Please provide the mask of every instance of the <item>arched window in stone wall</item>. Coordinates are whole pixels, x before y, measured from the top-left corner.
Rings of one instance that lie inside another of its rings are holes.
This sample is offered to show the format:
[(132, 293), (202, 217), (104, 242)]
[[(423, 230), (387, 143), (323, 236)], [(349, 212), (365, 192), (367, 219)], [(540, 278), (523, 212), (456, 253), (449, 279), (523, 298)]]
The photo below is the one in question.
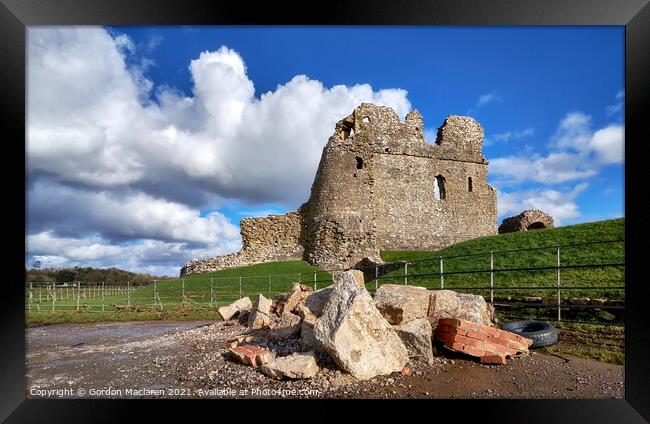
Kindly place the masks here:
[(473, 183), (471, 175), (469, 178), (468, 176), (468, 191), (471, 192), (473, 191)]
[(445, 199), (446, 197), (445, 183), (445, 179), (442, 175), (438, 175), (435, 177), (434, 184), (434, 198), (437, 200)]

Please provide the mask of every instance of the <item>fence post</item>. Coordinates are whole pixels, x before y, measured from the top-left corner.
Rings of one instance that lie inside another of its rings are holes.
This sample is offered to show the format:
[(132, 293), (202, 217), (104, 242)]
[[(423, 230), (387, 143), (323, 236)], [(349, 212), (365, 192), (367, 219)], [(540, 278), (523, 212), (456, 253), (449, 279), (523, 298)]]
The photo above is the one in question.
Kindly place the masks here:
[(314, 291), (318, 290), (317, 289), (317, 274), (318, 273), (314, 272), (313, 279), (314, 287)]
[(443, 289), (444, 289), (444, 263), (442, 255), (440, 258), (440, 288)]
[(557, 319), (559, 323), (561, 320), (561, 293), (560, 286), (561, 282), (560, 271), (560, 247), (558, 244), (557, 249)]
[(54, 283), (53, 282), (52, 289), (53, 287), (52, 294), (52, 311), (56, 310), (55, 309), (55, 304), (56, 296), (54, 292), (56, 289), (56, 287)]
[(33, 296), (33, 284), (34, 283), (30, 282), (29, 291), (29, 304), (28, 308), (31, 312), (31, 308)]
[(404, 271), (404, 284), (407, 285), (408, 285), (408, 262), (405, 262)]
[(210, 307), (212, 308), (214, 305), (214, 296), (213, 281), (213, 277), (210, 277)]
[(490, 251), (490, 303), (493, 304), (493, 251)]
[(42, 289), (39, 285), (39, 303), (42, 303)]
[(103, 313), (105, 309), (104, 303), (105, 287), (105, 283), (103, 280), (102, 282), (101, 297), (102, 311)]
[(130, 281), (127, 281), (127, 306), (131, 307), (130, 306)]
[(377, 291), (378, 287), (378, 265), (375, 265), (375, 291)]
[(77, 301), (76, 310), (79, 311), (80, 301), (80, 293), (81, 283), (80, 281), (76, 284), (78, 284), (77, 291)]
[(241, 300), (242, 296), (242, 276), (240, 276), (239, 279), (239, 297)]

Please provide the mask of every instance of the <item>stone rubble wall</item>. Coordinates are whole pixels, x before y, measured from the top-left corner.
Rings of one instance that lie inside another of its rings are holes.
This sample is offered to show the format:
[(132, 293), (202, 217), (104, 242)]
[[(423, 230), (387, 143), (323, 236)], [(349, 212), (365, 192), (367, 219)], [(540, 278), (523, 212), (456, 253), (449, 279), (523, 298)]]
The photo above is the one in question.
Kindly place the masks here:
[(516, 216), (504, 219), (498, 230), (499, 234), (512, 232), (527, 231), (532, 224), (539, 226), (537, 228), (554, 228), (554, 220), (550, 215), (540, 210), (534, 209), (524, 211)]
[(242, 236), (243, 246), (241, 251), (209, 259), (195, 259), (187, 263), (181, 270), (180, 276), (193, 274), (218, 271), (223, 269), (247, 266), (254, 264), (281, 260), (296, 259), (302, 259), (304, 254), (304, 248), (301, 243), (302, 221), (299, 212), (290, 212), (283, 215), (272, 215), (261, 218), (245, 218), (240, 221), (240, 231)]

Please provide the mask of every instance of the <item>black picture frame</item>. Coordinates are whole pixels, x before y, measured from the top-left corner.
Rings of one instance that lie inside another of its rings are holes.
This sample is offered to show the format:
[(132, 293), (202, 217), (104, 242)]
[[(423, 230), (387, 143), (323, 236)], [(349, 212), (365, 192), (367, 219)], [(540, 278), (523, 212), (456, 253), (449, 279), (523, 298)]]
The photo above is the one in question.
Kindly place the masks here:
[[(636, 193), (644, 182), (640, 172), (645, 131), (643, 113), (647, 108), (650, 89), (650, 7), (647, 0), (553, 0), (537, 1), (497, 0), (393, 1), (389, 0), (335, 1), (313, 3), (292, 1), (276, 2), (240, 2), (149, 0), (98, 1), (94, 0), (0, 0), (0, 101), (5, 163), (12, 165), (3, 167), (5, 187), (11, 186), (16, 192), (6, 193), (2, 209), (5, 225), (5, 235), (10, 235), (5, 261), (12, 272), (5, 284), (1, 324), (3, 359), (0, 363), (0, 380), (3, 396), (0, 406), (0, 418), (9, 422), (55, 421), (84, 422), (127, 421), (130, 413), (141, 407), (148, 409), (149, 419), (177, 408), (176, 404), (143, 402), (98, 400), (34, 400), (25, 398), (25, 319), (23, 286), (24, 268), (19, 249), (25, 242), (25, 232), (15, 222), (25, 222), (25, 189), (19, 187), (16, 176), (25, 160), (25, 44), (26, 26), (41, 25), (207, 25), (399, 25), (625, 25), (625, 135), (626, 139), (625, 168), (626, 267), (628, 275), (625, 338), (625, 400), (547, 400), (481, 401), (479, 410), (463, 401), (444, 401), (424, 406), (431, 411), (433, 420), (436, 411), (451, 403), (456, 411), (479, 412), (483, 421), (493, 418), (495, 422), (642, 422), (650, 420), (650, 376), (646, 360), (650, 349), (650, 334), (642, 290), (646, 280), (634, 278), (640, 268), (644, 233), (642, 216), (646, 210)], [(212, 410), (212, 419), (222, 416), (212, 402), (194, 402), (192, 408)]]

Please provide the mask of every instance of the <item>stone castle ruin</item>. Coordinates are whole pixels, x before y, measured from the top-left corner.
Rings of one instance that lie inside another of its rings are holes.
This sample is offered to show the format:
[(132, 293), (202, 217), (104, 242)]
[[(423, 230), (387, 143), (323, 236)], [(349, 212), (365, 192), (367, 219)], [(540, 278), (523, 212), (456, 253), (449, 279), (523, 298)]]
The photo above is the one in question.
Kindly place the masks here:
[(525, 231), (537, 229), (552, 228), (554, 227), (554, 219), (548, 214), (541, 210), (535, 209), (524, 211), (518, 215), (504, 219), (498, 230), (499, 234), (514, 232)]
[(487, 183), (488, 164), (482, 153), (483, 129), (472, 117), (448, 116), (438, 131), (435, 144), (428, 144), (424, 138), (422, 117), (417, 110), (411, 111), (402, 123), (392, 108), (363, 103), (348, 116), (337, 123), (334, 133), (324, 148), (308, 201), (296, 211), (262, 218), (244, 218), (240, 223), (243, 246), (241, 251), (211, 259), (190, 261), (181, 269), (181, 276), (264, 262), (291, 259), (303, 259), (322, 269), (347, 269), (366, 259), (381, 263), (379, 252), (383, 250), (436, 250), (464, 240), (497, 233), (496, 190)]

